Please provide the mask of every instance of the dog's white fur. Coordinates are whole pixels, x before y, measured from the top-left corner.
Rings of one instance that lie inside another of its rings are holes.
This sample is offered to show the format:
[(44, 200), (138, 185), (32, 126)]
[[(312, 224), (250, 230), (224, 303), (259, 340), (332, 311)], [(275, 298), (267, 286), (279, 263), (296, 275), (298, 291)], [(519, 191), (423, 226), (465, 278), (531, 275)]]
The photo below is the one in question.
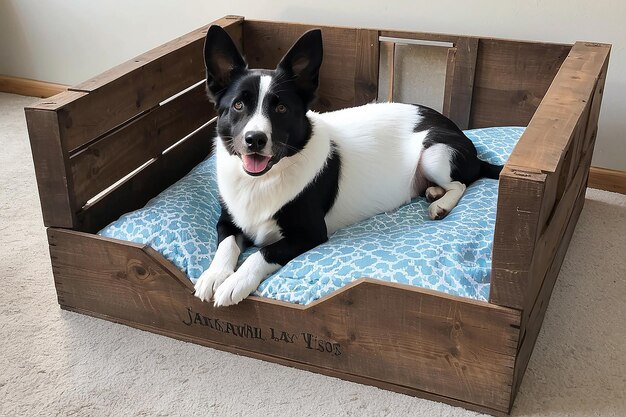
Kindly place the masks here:
[[(305, 147), (293, 156), (283, 158), (262, 176), (252, 177), (243, 170), (241, 159), (228, 153), (220, 139), (216, 139), (217, 178), (221, 196), (226, 204), (235, 224), (251, 237), (256, 245), (263, 246), (276, 242), (283, 236), (273, 216), (278, 210), (297, 196), (323, 169), (334, 144), (339, 152), (341, 163), (338, 196), (325, 218), (329, 236), (338, 229), (365, 219), (379, 213), (392, 210), (410, 201), (416, 194), (416, 176), (423, 175), (443, 188), (445, 194), (429, 206), (429, 215), (433, 219), (452, 209), (465, 191), (465, 185), (450, 179), (450, 148), (443, 145), (434, 145), (423, 151), (423, 143), (428, 131), (412, 132), (421, 117), (414, 106), (397, 103), (380, 103), (321, 114), (310, 111), (307, 115), (313, 127), (311, 137)], [(219, 249), (214, 264), (199, 278), (195, 293), (202, 299), (210, 299), (213, 294), (216, 306), (236, 304), (252, 292), (265, 277), (279, 268), (278, 264), (267, 264), (260, 253), (251, 256), (232, 276), (224, 277), (230, 270), (219, 265), (232, 265), (231, 254), (223, 258)], [(260, 126), (267, 120), (259, 107), (252, 119)], [(260, 97), (265, 95), (267, 86), (262, 77)], [(219, 244), (234, 250), (233, 242)], [(234, 252), (239, 256), (239, 247)]]

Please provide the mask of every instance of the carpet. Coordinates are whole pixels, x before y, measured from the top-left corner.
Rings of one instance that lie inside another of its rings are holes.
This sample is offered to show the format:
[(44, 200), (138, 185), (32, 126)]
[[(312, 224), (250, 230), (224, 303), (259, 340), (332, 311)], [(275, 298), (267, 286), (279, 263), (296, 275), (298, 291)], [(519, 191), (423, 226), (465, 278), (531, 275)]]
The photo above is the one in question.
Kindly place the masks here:
[[(0, 416), (404, 416), (476, 416), (480, 414), (449, 406), (215, 350), (61, 310), (57, 303), (24, 116), (23, 107), (35, 102), (35, 98), (0, 94), (0, 300)], [(589, 189), (583, 211), (552, 296), (543, 326), (513, 410), (513, 416), (626, 416), (626, 196), (597, 190)]]

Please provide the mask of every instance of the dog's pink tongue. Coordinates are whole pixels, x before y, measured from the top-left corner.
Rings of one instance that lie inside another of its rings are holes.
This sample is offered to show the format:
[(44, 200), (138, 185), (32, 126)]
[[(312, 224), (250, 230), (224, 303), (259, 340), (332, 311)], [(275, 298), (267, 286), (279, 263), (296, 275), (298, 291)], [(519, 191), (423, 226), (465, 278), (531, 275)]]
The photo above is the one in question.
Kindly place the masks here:
[(247, 155), (242, 155), (242, 158), (245, 170), (251, 173), (259, 173), (265, 170), (271, 158), (272, 157), (256, 154), (251, 154)]

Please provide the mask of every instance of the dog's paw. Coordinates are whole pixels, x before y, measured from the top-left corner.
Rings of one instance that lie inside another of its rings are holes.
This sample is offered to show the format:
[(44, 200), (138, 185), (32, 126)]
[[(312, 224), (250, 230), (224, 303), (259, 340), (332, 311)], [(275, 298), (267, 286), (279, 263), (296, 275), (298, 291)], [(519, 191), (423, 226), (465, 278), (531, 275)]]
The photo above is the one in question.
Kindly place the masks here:
[(258, 286), (260, 281), (254, 277), (237, 271), (227, 279), (216, 289), (214, 296), (214, 305), (217, 307), (228, 306), (237, 304), (251, 294)]
[(427, 202), (431, 203), (435, 201), (444, 196), (446, 192), (445, 191), (442, 187), (434, 186), (433, 186), (426, 188), (425, 195)]
[(438, 220), (442, 219), (448, 215), (449, 211), (444, 208), (441, 207), (435, 202), (429, 206), (429, 215), (430, 219), (434, 220)]
[(218, 288), (227, 278), (233, 274), (233, 271), (223, 270), (214, 271), (209, 268), (200, 277), (194, 286), (195, 290), (195, 294), (194, 295), (203, 301), (210, 301)]

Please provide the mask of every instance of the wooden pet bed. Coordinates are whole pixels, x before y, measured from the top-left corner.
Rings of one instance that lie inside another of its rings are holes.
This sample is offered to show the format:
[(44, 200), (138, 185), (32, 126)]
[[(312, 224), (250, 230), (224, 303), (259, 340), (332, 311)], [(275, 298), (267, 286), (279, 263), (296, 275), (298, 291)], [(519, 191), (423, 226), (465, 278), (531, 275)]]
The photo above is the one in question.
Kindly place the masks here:
[[(583, 205), (611, 45), (583, 42), (567, 45), (436, 34), (333, 27), (323, 27), (325, 54), (317, 109), (324, 111), (367, 103), (377, 98), (379, 61), (388, 59), (381, 46), (393, 38), (449, 42), (443, 109), (462, 128), (515, 125), (528, 126), (500, 176), (490, 301), (480, 302), (423, 289), (364, 278), (305, 307), (253, 296), (236, 306), (218, 309), (194, 297), (191, 281), (160, 254), (146, 246), (100, 237), (94, 233), (122, 214), (138, 208), (180, 178), (210, 153), (215, 113), (205, 94), (202, 50), (206, 25), (25, 110), (59, 303), (62, 308), (219, 349), (498, 415), (510, 412), (541, 325), (555, 281)], [(225, 27), (246, 54), (251, 67), (273, 67), (295, 39), (312, 26), (247, 20), (231, 15), (215, 22)]]

